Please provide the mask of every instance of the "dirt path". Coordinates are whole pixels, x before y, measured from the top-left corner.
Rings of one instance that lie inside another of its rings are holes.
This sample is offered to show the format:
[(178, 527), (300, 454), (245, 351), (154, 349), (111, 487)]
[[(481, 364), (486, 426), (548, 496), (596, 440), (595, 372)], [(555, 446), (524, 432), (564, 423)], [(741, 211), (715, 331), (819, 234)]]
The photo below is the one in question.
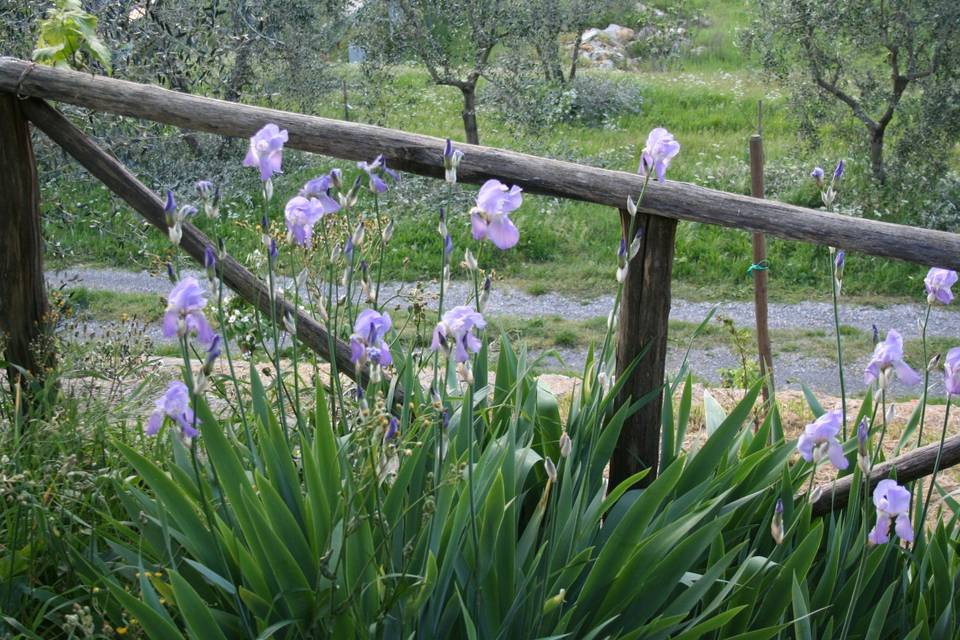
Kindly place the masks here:
[[(509, 316), (523, 318), (556, 317), (572, 320), (584, 320), (606, 317), (613, 302), (612, 296), (605, 296), (584, 300), (551, 293), (537, 296), (512, 288), (501, 286), (493, 290), (485, 313), (491, 316)], [(166, 294), (171, 286), (166, 278), (148, 273), (96, 268), (71, 268), (47, 273), (50, 286), (75, 286), (110, 291)], [(837, 368), (831, 359), (813, 357), (796, 352), (777, 351), (775, 346), (774, 364), (779, 388), (797, 389), (802, 382), (822, 392), (835, 393), (840, 389)], [(846, 303), (840, 307), (840, 323), (867, 332), (875, 324), (883, 334), (890, 328), (897, 328), (906, 339), (919, 338), (918, 320), (925, 309), (919, 304), (897, 304), (880, 307)], [(804, 302), (793, 304), (770, 304), (770, 325), (773, 330), (822, 330), (828, 336), (833, 334), (832, 305), (826, 302)], [(738, 327), (751, 327), (753, 322), (753, 306), (751, 302), (726, 302), (718, 304), (673, 299), (671, 320), (698, 323), (717, 305), (717, 314), (733, 319)], [(722, 370), (738, 367), (738, 359), (727, 346), (710, 346), (706, 340), (700, 339), (689, 354), (691, 370), (710, 384), (718, 384)], [(937, 308), (931, 314), (928, 336), (956, 337), (960, 345), (960, 313)], [(847, 363), (845, 370), (848, 389), (854, 392), (863, 391), (862, 373), (867, 358)], [(546, 367), (576, 371), (582, 367), (584, 355), (581, 349), (557, 349), (564, 361)], [(472, 285), (454, 281), (445, 296), (449, 304), (464, 303), (472, 293)], [(413, 285), (384, 284), (381, 300), (401, 299)], [(668, 371), (677, 371), (686, 345), (678, 345), (668, 353)], [(427, 284), (426, 290), (429, 295), (436, 295), (436, 286)]]

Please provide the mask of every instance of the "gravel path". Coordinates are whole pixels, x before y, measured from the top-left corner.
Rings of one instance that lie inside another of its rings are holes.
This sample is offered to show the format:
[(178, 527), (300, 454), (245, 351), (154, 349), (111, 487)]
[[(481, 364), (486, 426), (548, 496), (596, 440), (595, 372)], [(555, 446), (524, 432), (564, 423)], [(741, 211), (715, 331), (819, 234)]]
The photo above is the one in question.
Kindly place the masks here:
[[(613, 302), (612, 295), (583, 300), (552, 293), (535, 296), (516, 289), (501, 286), (493, 290), (485, 312), (490, 315), (529, 318), (553, 316), (573, 320), (583, 320), (607, 316)], [(171, 286), (165, 277), (142, 272), (132, 272), (115, 269), (71, 268), (46, 274), (51, 286), (76, 286), (109, 291), (166, 294)], [(883, 334), (890, 328), (896, 328), (908, 339), (920, 337), (918, 322), (924, 310), (921, 304), (896, 304), (881, 306), (852, 304), (840, 306), (840, 323), (866, 332), (875, 324)], [(838, 370), (832, 361), (790, 352), (779, 352), (773, 357), (778, 387), (797, 388), (801, 382), (821, 391), (835, 393), (839, 390)], [(794, 304), (772, 303), (769, 309), (770, 329), (823, 330), (828, 336), (833, 334), (832, 305), (826, 302), (803, 302)], [(737, 326), (748, 327), (753, 324), (753, 302), (725, 302), (719, 304), (673, 299), (671, 320), (699, 323), (717, 305), (717, 314), (733, 319)], [(738, 366), (736, 355), (724, 346), (705, 346), (702, 339), (689, 354), (691, 370), (711, 383), (719, 383), (721, 370)], [(927, 335), (960, 338), (960, 313), (936, 307), (931, 314)], [(845, 372), (848, 390), (863, 391), (862, 371), (867, 361), (863, 360), (848, 363)], [(448, 304), (461, 304), (472, 294), (472, 284), (454, 281), (445, 295)], [(582, 368), (584, 355), (580, 350), (557, 349), (565, 363), (556, 366), (570, 371)], [(404, 296), (413, 286), (388, 283), (381, 289), (381, 301)], [(673, 349), (668, 355), (668, 371), (675, 371), (680, 365), (684, 349)], [(425, 284), (427, 295), (435, 296), (437, 292), (436, 284)], [(201, 271), (189, 272), (202, 278)]]

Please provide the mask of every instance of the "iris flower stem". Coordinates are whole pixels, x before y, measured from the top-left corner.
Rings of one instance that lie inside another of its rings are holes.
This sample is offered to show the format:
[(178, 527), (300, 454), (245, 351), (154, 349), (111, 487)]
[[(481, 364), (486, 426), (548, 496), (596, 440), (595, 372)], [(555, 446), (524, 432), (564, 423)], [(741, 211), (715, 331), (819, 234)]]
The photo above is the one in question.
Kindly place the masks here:
[(936, 480), (940, 465), (942, 453), (944, 446), (951, 406), (952, 395), (948, 394), (938, 451), (936, 456), (929, 487), (928, 487), (920, 519), (916, 526), (918, 530), (914, 540), (919, 541), (920, 534), (923, 530), (924, 525)]
[[(292, 361), (293, 372), (294, 408), (296, 415), (298, 430), (302, 430), (301, 419), (302, 414), (301, 411), (299, 381), (298, 351), (297, 344), (296, 329), (291, 333)], [(298, 279), (297, 264), (296, 256), (297, 248), (295, 246), (291, 248), (291, 268), (294, 287), (294, 308), (292, 318), (292, 322), (296, 328), (297, 318), (297, 314), (300, 307), (300, 287)]]
[(925, 423), (925, 412), (928, 394), (929, 376), (927, 341), (927, 330), (932, 304), (928, 303), (925, 313), (921, 331), (922, 336), (922, 360), (924, 368), (924, 379), (921, 408), (921, 415), (918, 428), (917, 448), (921, 446)]
[[(880, 390), (881, 398), (882, 426), (881, 433), (874, 451), (873, 458), (874, 463), (878, 459), (881, 451), (887, 428), (886, 384), (881, 382)], [(885, 374), (881, 372), (881, 381), (883, 381)]]
[(241, 400), (241, 395), (228, 340), (226, 334), (226, 320), (223, 301), (224, 285), (223, 280), (222, 261), (218, 261), (218, 316), (223, 342), (223, 349), (227, 360), (230, 373), (230, 378), (233, 384), (242, 423), (244, 430), (246, 442), (256, 468), (262, 472), (262, 465), (253, 442), (252, 435), (247, 418), (244, 404)]
[(841, 397), (842, 419), (842, 437), (845, 442), (847, 439), (847, 398), (845, 390), (845, 383), (843, 363), (843, 356), (841, 336), (841, 329), (838, 308), (838, 302), (839, 296), (837, 275), (838, 271), (835, 258), (831, 257), (833, 311), (836, 335), (836, 342), (839, 378)]
[(277, 325), (276, 293), (273, 269), (273, 260), (269, 255), (269, 248), (268, 250), (268, 273), (271, 319), (271, 326), (273, 341), (273, 350), (274, 368), (276, 392), (278, 407), (280, 415), (283, 434), (288, 447), (290, 443), (286, 420), (282, 384), (281, 380), (280, 349), (279, 331)]
[(382, 279), (383, 264), (385, 248), (385, 244), (380, 216), (379, 201), (378, 195), (374, 193), (375, 218), (377, 223), (378, 235), (380, 240), (378, 266), (377, 269), (377, 276), (374, 293), (374, 308), (379, 311), (379, 296)]

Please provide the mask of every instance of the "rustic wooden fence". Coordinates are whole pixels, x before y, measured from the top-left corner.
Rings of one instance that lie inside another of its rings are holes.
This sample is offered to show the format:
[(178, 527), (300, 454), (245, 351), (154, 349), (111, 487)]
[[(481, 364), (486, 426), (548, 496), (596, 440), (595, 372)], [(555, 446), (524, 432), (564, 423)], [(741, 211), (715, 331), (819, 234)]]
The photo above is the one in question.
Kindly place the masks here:
[[(0, 283), (0, 330), (8, 335), (7, 358), (37, 371), (29, 346), (39, 332), (45, 311), (36, 170), (27, 123), (35, 125), (164, 234), (163, 202), (117, 161), (45, 101), (49, 99), (118, 115), (130, 116), (225, 136), (248, 137), (269, 121), (289, 131), (289, 147), (349, 160), (367, 159), (381, 153), (399, 170), (442, 179), (444, 141), (433, 137), (184, 94), (152, 86), (42, 66), (15, 58), (0, 57)], [(674, 241), (678, 219), (707, 223), (945, 268), (960, 269), (960, 235), (845, 216), (674, 182), (652, 183), (639, 207), (637, 227), (643, 230), (643, 244), (628, 273), (620, 314), (617, 362), (620, 371), (645, 351), (643, 363), (625, 384), (620, 403), (663, 386)], [(465, 157), (457, 172), (460, 182), (479, 184), (492, 177), (519, 186), (525, 191), (611, 206), (627, 224), (626, 199), (640, 194), (643, 178), (635, 174), (597, 168), (492, 148), (461, 144)], [(662, 396), (636, 413), (624, 427), (610, 466), (611, 487), (644, 467), (658, 468)], [(321, 325), (280, 299), (278, 317), (284, 312), (297, 313), (297, 337), (324, 358), (336, 363), (340, 371), (362, 382), (364, 373), (354, 369), (346, 343), (329, 336)], [(269, 314), (272, 301), (264, 283), (228, 255), (222, 262), (225, 283), (242, 297)], [(185, 225), (181, 247), (199, 263), (210, 240), (189, 223)], [(921, 449), (905, 457), (913, 466), (932, 458)]]

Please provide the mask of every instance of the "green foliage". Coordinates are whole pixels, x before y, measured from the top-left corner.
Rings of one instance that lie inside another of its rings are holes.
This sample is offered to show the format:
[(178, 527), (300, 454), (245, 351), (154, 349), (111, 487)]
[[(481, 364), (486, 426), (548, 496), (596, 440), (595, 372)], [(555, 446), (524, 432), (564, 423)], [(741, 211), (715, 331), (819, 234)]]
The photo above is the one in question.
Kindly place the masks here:
[(110, 50), (97, 34), (97, 18), (83, 10), (79, 0), (56, 0), (55, 6), (49, 9), (45, 19), (41, 21), (39, 36), (33, 54), (33, 59), (47, 65), (66, 68), (83, 69), (91, 62), (98, 62), (108, 73), (111, 71)]

